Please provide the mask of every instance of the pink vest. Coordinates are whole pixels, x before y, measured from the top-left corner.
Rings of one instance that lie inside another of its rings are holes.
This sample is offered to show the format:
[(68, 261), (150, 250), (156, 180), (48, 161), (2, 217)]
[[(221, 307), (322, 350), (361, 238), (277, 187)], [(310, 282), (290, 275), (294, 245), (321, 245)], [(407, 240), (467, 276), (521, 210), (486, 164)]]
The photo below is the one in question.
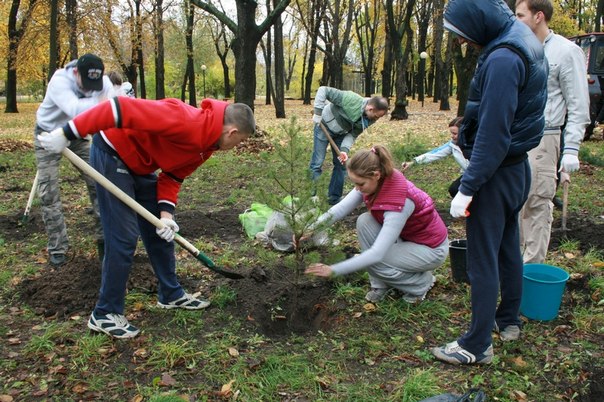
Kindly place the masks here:
[(385, 211), (402, 211), (407, 198), (411, 199), (415, 205), (415, 209), (403, 228), (400, 235), (401, 239), (424, 245), (433, 248), (441, 244), (447, 238), (447, 229), (435, 208), (433, 201), (428, 194), (418, 188), (411, 182), (398, 170), (394, 170), (392, 175), (385, 179), (379, 192), (372, 203), (364, 195), (364, 200), (368, 209), (372, 215), (379, 223), (383, 224)]

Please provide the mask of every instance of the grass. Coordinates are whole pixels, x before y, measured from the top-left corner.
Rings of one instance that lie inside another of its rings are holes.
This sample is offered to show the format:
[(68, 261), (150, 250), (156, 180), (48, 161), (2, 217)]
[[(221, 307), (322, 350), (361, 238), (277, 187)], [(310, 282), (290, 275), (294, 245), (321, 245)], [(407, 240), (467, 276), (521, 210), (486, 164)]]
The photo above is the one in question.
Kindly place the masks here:
[[(589, 392), (589, 374), (602, 369), (602, 341), (604, 333), (604, 295), (603, 250), (593, 249), (582, 253), (580, 243), (570, 238), (548, 255), (548, 263), (565, 267), (582, 278), (585, 287), (568, 289), (558, 318), (552, 322), (526, 321), (521, 341), (505, 345), (495, 338), (496, 360), (488, 366), (458, 368), (435, 362), (428, 348), (453, 340), (466, 329), (471, 315), (468, 287), (449, 280), (449, 261), (438, 270), (438, 283), (426, 301), (416, 306), (391, 297), (376, 306), (364, 302), (368, 276), (362, 273), (336, 279), (326, 302), (335, 313), (328, 328), (304, 335), (273, 337), (251, 330), (246, 317), (237, 313), (237, 293), (231, 286), (199, 272), (199, 263), (180, 250), (177, 256), (180, 276), (194, 277), (204, 283), (204, 296), (210, 298), (215, 308), (200, 312), (155, 309), (156, 297), (138, 289), (127, 294), (126, 306), (145, 330), (132, 341), (115, 341), (101, 335), (91, 335), (85, 326), (85, 317), (45, 317), (22, 305), (15, 289), (19, 283), (45, 270), (44, 232), (16, 241), (0, 231), (0, 334), (6, 341), (0, 348), (0, 395), (14, 395), (15, 399), (78, 400), (82, 399), (172, 401), (211, 400), (264, 401), (302, 400), (327, 401), (417, 401), (442, 392), (463, 393), (471, 387), (483, 387), (489, 399), (504, 401), (575, 401)], [(256, 154), (217, 153), (183, 185), (180, 209), (216, 213), (227, 208), (242, 212), (257, 200), (255, 187), (270, 189), (272, 184), (263, 176), (263, 160)], [(410, 120), (402, 122), (380, 121), (354, 145), (359, 148), (378, 143), (389, 145), (399, 163), (448, 140), (447, 123), (455, 113), (438, 111), (429, 103), (423, 109), (411, 101)], [(295, 266), (292, 256), (276, 253), (247, 238), (236, 244), (216, 234), (190, 240), (219, 265), (229, 268)], [(604, 157), (601, 141), (589, 141), (582, 146), (583, 170), (571, 177), (570, 212), (597, 217), (604, 215), (604, 169), (598, 161)], [(31, 150), (0, 153), (1, 219), (16, 216), (24, 209), (36, 165)], [(414, 165), (405, 174), (433, 197), (439, 210), (449, 210), (448, 184), (459, 175), (457, 164), (451, 159), (425, 165)], [(0, 116), (0, 138), (30, 142), (36, 105), (19, 105), (20, 114)], [(62, 181), (61, 190), (69, 229), (80, 220), (88, 220), (85, 187), (79, 180)], [(306, 261), (336, 262), (344, 259), (343, 246), (359, 249), (353, 230), (341, 224), (330, 233), (341, 244), (326, 252), (312, 251)], [(269, 107), (257, 105), (258, 121), (273, 141), (280, 141), (279, 122)], [(95, 250), (91, 233), (72, 234), (72, 247), (87, 253)], [(290, 103), (288, 114), (310, 115), (310, 108)], [(464, 238), (463, 224), (451, 223), (450, 238)], [(60, 177), (76, 177), (75, 169), (63, 162)], [(311, 122), (299, 121), (309, 134), (307, 140), (311, 148)]]

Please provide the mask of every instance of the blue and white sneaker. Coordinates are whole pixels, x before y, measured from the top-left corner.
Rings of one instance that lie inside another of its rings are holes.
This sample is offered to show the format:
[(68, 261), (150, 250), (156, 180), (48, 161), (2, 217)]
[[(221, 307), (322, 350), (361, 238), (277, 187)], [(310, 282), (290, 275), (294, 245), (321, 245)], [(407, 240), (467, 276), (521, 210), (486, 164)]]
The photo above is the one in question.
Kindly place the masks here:
[(439, 360), (453, 364), (490, 364), (494, 356), (492, 345), (491, 345), (483, 352), (477, 355), (475, 355), (466, 350), (455, 341), (445, 345), (444, 347), (436, 347), (431, 350), (432, 354)]
[(87, 324), (88, 328), (94, 331), (103, 333), (119, 339), (132, 338), (139, 334), (140, 330), (129, 323), (127, 319), (122, 314), (105, 314), (107, 315), (98, 314), (93, 311)]
[(197, 310), (207, 308), (211, 304), (208, 300), (199, 299), (196, 297), (187, 293), (185, 293), (182, 297), (176, 300), (166, 303), (157, 302), (158, 307), (166, 309), (170, 309), (179, 308), (190, 310)]

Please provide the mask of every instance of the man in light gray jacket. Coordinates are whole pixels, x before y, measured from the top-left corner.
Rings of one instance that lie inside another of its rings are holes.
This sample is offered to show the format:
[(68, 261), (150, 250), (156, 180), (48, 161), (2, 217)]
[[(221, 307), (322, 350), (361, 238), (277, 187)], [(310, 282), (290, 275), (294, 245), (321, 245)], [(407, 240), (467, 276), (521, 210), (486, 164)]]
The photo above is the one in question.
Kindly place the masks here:
[(378, 96), (366, 99), (351, 91), (345, 91), (321, 85), (315, 96), (313, 122), (315, 123), (313, 152), (310, 163), (310, 168), (313, 180), (317, 180), (322, 172), (322, 166), (326, 156), (328, 141), (320, 126), (322, 123), (342, 153), (338, 154), (332, 150), (333, 160), (333, 170), (328, 192), (328, 201), (331, 206), (337, 204), (342, 196), (346, 169), (344, 164), (355, 140), (365, 129), (387, 113), (389, 105), (386, 98)]
[[(61, 154), (48, 152), (40, 144), (38, 137), (41, 132), (49, 132), (62, 126), (82, 112), (115, 95), (113, 86), (109, 78), (104, 75), (104, 63), (98, 56), (88, 53), (69, 63), (63, 68), (56, 71), (49, 82), (44, 99), (36, 113), (36, 125), (34, 131), (34, 147), (39, 178), (38, 192), (42, 205), (42, 215), (48, 237), (47, 247), (49, 255), (49, 263), (54, 267), (58, 267), (66, 263), (66, 254), (69, 244), (60, 196), (59, 169)], [(96, 219), (96, 237), (99, 256), (101, 260), (104, 246), (102, 228), (101, 228), (94, 180), (81, 173), (86, 185)], [(89, 161), (90, 140), (78, 139), (70, 142), (69, 149), (87, 162)]]
[[(548, 85), (548, 96), (544, 114), (545, 118), (545, 128), (543, 137), (538, 147), (528, 152), (532, 175), (531, 185), (529, 195), (521, 213), (520, 223), (521, 245), (523, 249), (523, 259), (525, 263), (544, 263), (549, 243), (553, 218), (553, 201), (557, 185), (557, 174), (560, 174), (561, 181), (570, 180), (568, 174), (579, 170), (578, 152), (587, 126), (590, 122), (589, 111), (589, 97), (584, 54), (580, 47), (549, 29), (548, 24), (553, 14), (553, 6), (551, 0), (516, 0), (516, 17), (528, 25), (542, 43), (549, 63)], [(561, 165), (558, 172), (558, 162), (560, 158), (560, 137), (562, 133), (563, 143)], [(560, 128), (564, 125), (566, 115), (567, 121), (563, 133)]]

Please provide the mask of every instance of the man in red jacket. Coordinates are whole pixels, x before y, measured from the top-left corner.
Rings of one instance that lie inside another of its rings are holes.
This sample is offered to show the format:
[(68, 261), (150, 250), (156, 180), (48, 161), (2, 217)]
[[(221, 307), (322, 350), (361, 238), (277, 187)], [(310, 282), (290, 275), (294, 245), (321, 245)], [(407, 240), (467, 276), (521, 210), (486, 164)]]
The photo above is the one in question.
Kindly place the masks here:
[(255, 121), (252, 110), (245, 104), (234, 104), (208, 99), (203, 100), (200, 109), (175, 99), (145, 100), (123, 97), (116, 97), (81, 114), (61, 128), (40, 135), (39, 140), (44, 148), (52, 152), (61, 152), (71, 141), (95, 133), (91, 149), (90, 164), (104, 176), (158, 217), (166, 226), (162, 229), (157, 229), (102, 187), (97, 185), (101, 222), (105, 236), (105, 253), (99, 299), (88, 321), (88, 327), (95, 331), (105, 333), (116, 338), (131, 338), (141, 332), (124, 317), (126, 287), (139, 235), (146, 249), (158, 281), (158, 306), (165, 309), (180, 308), (195, 310), (207, 307), (210, 303), (187, 294), (176, 278), (173, 238), (179, 229), (173, 217), (179, 190), (184, 179), (190, 175), (216, 151), (232, 149), (255, 131)]

